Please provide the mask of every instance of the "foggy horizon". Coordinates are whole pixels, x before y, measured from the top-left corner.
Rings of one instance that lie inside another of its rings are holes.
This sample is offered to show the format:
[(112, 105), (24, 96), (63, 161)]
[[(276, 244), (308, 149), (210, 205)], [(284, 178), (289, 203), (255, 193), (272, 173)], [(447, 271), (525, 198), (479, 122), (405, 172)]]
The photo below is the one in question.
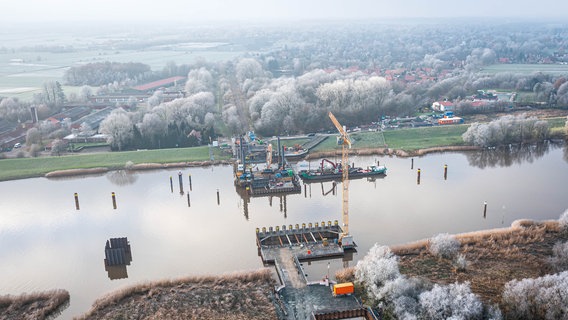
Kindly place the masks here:
[(47, 2), (38, 0), (23, 0), (4, 3), (5, 18), (1, 24), (33, 25), (37, 23), (86, 23), (101, 22), (114, 24), (129, 23), (184, 23), (255, 22), (317, 21), (336, 20), (353, 20), (428, 19), (445, 18), (454, 19), (489, 18), (551, 20), (564, 19), (568, 17), (568, 3), (549, 0), (540, 1), (537, 6), (534, 2), (509, 0), (497, 2), (485, 0), (468, 3), (445, 0), (426, 2), (415, 0), (400, 2), (389, 2), (382, 0), (334, 1), (315, 0), (304, 2), (298, 0), (278, 1), (248, 0), (224, 3), (218, 0), (206, 1), (193, 1), (165, 0), (158, 2), (145, 0), (133, 1), (90, 0), (82, 1), (79, 7), (78, 2), (69, 0), (55, 0)]

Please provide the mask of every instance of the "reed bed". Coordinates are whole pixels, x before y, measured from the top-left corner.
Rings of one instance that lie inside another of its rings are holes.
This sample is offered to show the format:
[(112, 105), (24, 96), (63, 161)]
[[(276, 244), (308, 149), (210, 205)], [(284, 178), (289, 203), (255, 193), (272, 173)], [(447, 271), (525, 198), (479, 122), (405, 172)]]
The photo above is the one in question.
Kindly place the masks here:
[(42, 292), (37, 292), (15, 296), (11, 295), (0, 296), (0, 320), (24, 319), (37, 320), (49, 319), (56, 316), (67, 307), (70, 297), (68, 291), (59, 289)]
[(154, 282), (144, 283), (113, 292), (97, 300), (86, 314), (76, 318), (81, 320), (94, 319), (219, 319), (239, 320), (244, 319), (278, 319), (273, 302), (273, 292), (275, 283), (270, 269), (266, 269), (216, 276), (189, 277), (170, 280), (168, 279)]
[[(446, 284), (469, 281), (473, 292), (479, 295), (483, 301), (492, 304), (500, 304), (503, 290), (506, 283), (514, 279), (535, 278), (557, 271), (550, 262), (554, 245), (568, 241), (568, 230), (562, 228), (557, 220), (544, 221), (516, 220), (509, 228), (500, 228), (460, 234), (454, 236), (460, 243), (458, 255), (466, 258), (465, 268), (457, 268), (454, 260), (437, 257), (429, 252), (430, 238), (402, 245), (391, 246), (391, 250), (399, 257), (399, 267), (402, 274), (413, 277), (425, 278), (434, 283)], [(338, 281), (354, 281), (355, 267), (337, 271), (335, 275)]]

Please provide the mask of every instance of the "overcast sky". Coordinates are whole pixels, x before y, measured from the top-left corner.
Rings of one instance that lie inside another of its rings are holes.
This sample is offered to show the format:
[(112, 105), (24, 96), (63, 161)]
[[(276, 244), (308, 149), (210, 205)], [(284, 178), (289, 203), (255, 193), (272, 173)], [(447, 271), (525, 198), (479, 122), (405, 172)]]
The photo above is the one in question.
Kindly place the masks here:
[(224, 1), (218, 0), (2, 0), (3, 22), (64, 21), (192, 21), (196, 22), (209, 21), (274, 21), (324, 19), (359, 19), (413, 17), (506, 17), (537, 18), (568, 18), (568, 1), (556, 0), (418, 0), (352, 0), (348, 1), (332, 0), (228, 0)]

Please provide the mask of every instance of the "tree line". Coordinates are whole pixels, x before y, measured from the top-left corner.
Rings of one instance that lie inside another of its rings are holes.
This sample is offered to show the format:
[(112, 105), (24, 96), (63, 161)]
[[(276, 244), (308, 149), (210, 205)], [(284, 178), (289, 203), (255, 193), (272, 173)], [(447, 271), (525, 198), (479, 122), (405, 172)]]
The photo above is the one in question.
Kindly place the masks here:
[(64, 80), (68, 85), (77, 86), (89, 85), (90, 86), (100, 86), (115, 82), (135, 84), (142, 80), (149, 78), (149, 74), (151, 73), (151, 68), (147, 64), (131, 62), (126, 63), (112, 62), (107, 61), (103, 62), (90, 63), (78, 66), (73, 66), (66, 70), (64, 76)]

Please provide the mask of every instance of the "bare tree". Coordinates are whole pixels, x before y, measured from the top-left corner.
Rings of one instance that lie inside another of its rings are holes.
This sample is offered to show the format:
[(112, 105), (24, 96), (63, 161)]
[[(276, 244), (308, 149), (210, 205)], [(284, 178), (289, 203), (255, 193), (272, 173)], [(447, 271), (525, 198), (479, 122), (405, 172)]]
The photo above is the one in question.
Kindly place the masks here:
[(40, 144), (41, 142), (41, 133), (38, 129), (34, 127), (29, 129), (26, 134), (26, 145), (29, 146), (33, 145), (34, 144)]
[(51, 150), (51, 155), (55, 155), (59, 156), (64, 152), (66, 148), (66, 144), (63, 140), (59, 139), (55, 139), (52, 143)]
[(86, 86), (86, 85), (81, 87), (81, 91), (80, 96), (81, 94), (81, 100), (85, 102), (87, 102), (92, 95), (92, 90), (90, 86)]

